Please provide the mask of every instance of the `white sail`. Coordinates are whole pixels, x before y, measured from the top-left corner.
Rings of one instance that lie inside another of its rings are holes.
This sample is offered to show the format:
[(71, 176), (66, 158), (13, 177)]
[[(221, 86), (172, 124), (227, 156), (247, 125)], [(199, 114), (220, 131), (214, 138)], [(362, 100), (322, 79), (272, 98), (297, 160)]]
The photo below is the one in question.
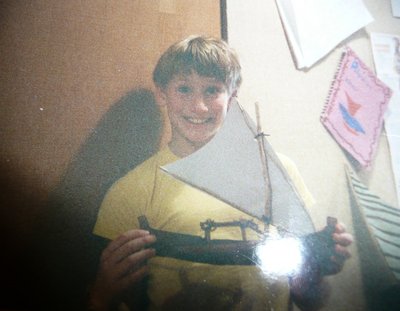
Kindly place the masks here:
[(206, 192), (215, 197), (248, 214), (262, 220), (271, 213), (270, 219), (273, 225), (279, 226), (296, 235), (303, 235), (314, 232), (314, 227), (301, 199), (281, 163), (269, 144), (264, 140), (264, 148), (267, 160), (268, 173), (271, 192), (271, 206), (267, 206), (268, 195), (266, 183), (263, 173), (263, 168), (258, 145), (256, 127), (248, 115), (236, 101), (230, 108), (223, 126), (211, 141), (194, 153), (175, 162), (162, 167), (164, 171), (176, 178), (188, 184)]

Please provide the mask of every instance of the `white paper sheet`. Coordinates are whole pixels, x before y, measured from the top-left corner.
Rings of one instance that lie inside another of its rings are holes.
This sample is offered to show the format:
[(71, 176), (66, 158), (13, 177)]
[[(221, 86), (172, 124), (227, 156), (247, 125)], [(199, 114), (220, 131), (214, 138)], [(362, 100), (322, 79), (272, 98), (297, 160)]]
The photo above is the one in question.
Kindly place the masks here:
[(376, 72), (377, 76), (392, 89), (393, 93), (385, 118), (385, 127), (390, 149), (393, 172), (395, 178), (398, 204), (400, 199), (400, 35), (376, 33), (371, 33), (371, 42)]
[(362, 0), (331, 0), (327, 1), (315, 0), (276, 0), (278, 8), (292, 52), (297, 69), (309, 68), (326, 55), (341, 42), (355, 32), (365, 26), (373, 20), (372, 16), (364, 5)]
[(400, 0), (391, 0), (392, 9), (392, 13), (394, 17), (400, 17)]

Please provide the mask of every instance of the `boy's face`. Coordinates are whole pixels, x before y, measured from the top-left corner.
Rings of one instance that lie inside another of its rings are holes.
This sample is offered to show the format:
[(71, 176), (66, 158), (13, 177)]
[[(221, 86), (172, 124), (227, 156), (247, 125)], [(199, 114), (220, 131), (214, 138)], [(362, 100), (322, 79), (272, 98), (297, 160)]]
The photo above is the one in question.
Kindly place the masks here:
[(166, 105), (172, 129), (172, 139), (170, 145), (173, 152), (179, 156), (185, 156), (197, 150), (209, 141), (217, 132), (221, 126), (225, 118), (232, 96), (230, 96), (224, 83), (211, 77), (201, 76), (194, 72), (184, 75), (185, 74), (176, 75), (168, 84), (165, 88), (158, 90), (159, 104)]

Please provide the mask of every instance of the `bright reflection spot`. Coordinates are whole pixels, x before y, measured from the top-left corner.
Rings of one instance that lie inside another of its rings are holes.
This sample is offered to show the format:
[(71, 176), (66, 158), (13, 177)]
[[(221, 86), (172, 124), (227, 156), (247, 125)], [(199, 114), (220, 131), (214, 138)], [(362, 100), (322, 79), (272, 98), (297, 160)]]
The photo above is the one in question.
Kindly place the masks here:
[(281, 239), (268, 239), (262, 244), (257, 247), (256, 254), (257, 255), (260, 267), (265, 274), (272, 275), (290, 275), (297, 274), (300, 270), (303, 263), (303, 250), (301, 242), (297, 239), (293, 238), (283, 238)]

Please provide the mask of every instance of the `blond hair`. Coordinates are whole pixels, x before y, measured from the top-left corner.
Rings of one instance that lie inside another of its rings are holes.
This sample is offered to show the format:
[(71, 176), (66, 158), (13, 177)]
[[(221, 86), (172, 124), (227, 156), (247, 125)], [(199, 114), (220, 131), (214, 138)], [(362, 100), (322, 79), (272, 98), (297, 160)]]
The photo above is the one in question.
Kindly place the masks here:
[(242, 81), (241, 74), (241, 67), (237, 56), (234, 50), (225, 42), (216, 38), (200, 36), (190, 36), (170, 46), (160, 58), (153, 72), (153, 80), (157, 87), (165, 88), (173, 77), (178, 74), (189, 74), (193, 71), (202, 76), (213, 77), (224, 83), (230, 94), (238, 90)]

